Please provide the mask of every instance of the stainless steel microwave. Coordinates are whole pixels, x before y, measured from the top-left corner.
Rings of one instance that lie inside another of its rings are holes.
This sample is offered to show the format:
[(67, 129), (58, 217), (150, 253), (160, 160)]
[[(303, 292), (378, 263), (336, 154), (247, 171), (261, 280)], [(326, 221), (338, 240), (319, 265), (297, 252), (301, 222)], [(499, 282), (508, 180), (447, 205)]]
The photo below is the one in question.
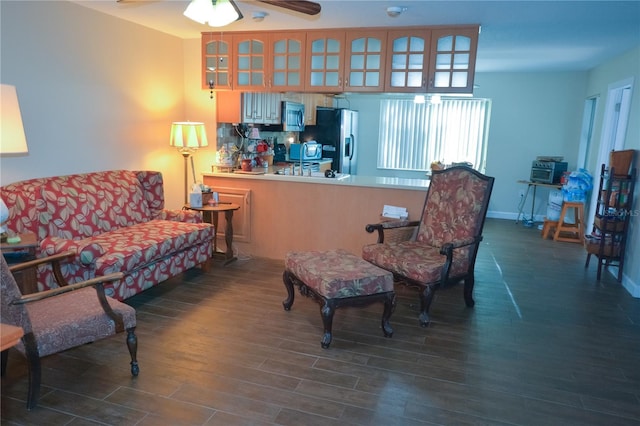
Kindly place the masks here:
[(282, 121), (283, 131), (303, 131), (305, 126), (305, 113), (304, 104), (286, 101), (282, 101), (282, 106), (281, 117)]

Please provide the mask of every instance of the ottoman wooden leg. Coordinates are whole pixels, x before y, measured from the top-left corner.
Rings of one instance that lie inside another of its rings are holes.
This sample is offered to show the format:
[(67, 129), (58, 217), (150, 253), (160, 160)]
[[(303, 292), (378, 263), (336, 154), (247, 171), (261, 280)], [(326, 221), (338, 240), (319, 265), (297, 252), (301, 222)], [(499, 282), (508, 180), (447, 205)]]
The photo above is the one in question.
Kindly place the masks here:
[(283, 302), (283, 306), (286, 311), (289, 311), (294, 302), (294, 298), (295, 294), (293, 284), (293, 276), (289, 271), (285, 270), (283, 274), (283, 282), (287, 291), (287, 298)]
[(335, 311), (336, 305), (333, 299), (325, 299), (323, 306), (321, 308), (321, 315), (323, 323), (324, 328), (324, 332), (323, 336), (321, 340), (321, 344), (322, 348), (328, 348), (332, 340), (332, 324), (333, 318)]

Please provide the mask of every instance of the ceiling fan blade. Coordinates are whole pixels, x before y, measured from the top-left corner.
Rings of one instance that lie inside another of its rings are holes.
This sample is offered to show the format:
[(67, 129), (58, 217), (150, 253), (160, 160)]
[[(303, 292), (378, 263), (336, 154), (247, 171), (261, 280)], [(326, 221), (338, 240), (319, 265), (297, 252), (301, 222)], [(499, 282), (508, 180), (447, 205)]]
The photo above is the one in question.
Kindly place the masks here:
[(260, 2), (280, 7), (287, 9), (305, 14), (311, 15), (315, 15), (321, 12), (321, 4), (312, 1), (300, 0), (257, 0)]

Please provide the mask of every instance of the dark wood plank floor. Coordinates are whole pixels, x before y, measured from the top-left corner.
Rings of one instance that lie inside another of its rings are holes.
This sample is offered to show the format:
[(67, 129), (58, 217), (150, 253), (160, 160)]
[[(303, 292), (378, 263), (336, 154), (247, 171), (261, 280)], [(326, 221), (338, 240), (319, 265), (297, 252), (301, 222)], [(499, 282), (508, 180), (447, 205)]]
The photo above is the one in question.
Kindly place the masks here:
[(398, 305), (391, 319), (395, 335), (385, 339), (379, 326), (383, 305), (338, 309), (334, 321), (334, 339), (328, 351), (319, 346), (322, 330), (318, 303), (298, 295), (290, 313), (283, 310), (282, 260), (246, 259), (225, 267), (218, 264), (207, 274), (195, 269), (127, 301), (137, 309), (140, 374), (135, 380), (129, 375), (128, 354), (122, 335), (45, 358), (40, 406), (29, 413), (25, 407), (27, 370), (25, 362), (14, 352), (10, 352), (8, 373), (2, 380), (2, 425), (378, 425), (640, 425), (640, 299), (633, 299), (608, 273), (597, 283), (594, 264), (584, 270), (585, 252), (580, 245), (541, 240), (538, 230), (499, 220), (488, 220), (476, 267), (475, 309), (464, 308), (461, 285), (438, 292), (433, 305), (431, 327), (419, 328), (414, 290), (398, 286)]

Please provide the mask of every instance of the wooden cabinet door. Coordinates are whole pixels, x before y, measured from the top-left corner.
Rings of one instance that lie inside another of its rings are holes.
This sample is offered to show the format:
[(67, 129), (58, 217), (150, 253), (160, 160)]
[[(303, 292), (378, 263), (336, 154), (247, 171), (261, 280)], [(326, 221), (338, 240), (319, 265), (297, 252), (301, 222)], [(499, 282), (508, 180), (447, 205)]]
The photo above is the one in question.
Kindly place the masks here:
[(233, 85), (232, 76), (232, 40), (230, 36), (226, 36), (213, 33), (202, 33), (202, 89), (209, 89), (212, 82), (214, 89), (231, 90)]
[[(232, 223), (233, 229), (233, 242), (251, 242), (251, 210), (250, 212), (251, 193), (251, 189), (215, 187), (212, 189), (218, 193), (220, 201), (239, 205), (241, 208), (234, 212)], [(218, 243), (224, 245), (225, 235), (225, 230), (224, 219), (219, 219), (219, 228), (217, 232)]]
[(282, 98), (280, 93), (265, 93), (263, 98), (264, 106), (264, 112), (265, 124), (281, 124), (281, 102)]
[(264, 122), (265, 115), (263, 93), (246, 92), (248, 93), (242, 93), (242, 123), (260, 123)]
[(345, 53), (345, 59), (344, 90), (351, 92), (380, 92), (384, 89), (385, 77), (385, 65), (387, 32), (380, 30), (371, 30), (367, 31), (347, 31), (345, 39), (346, 52)]
[(246, 91), (263, 91), (267, 90), (267, 79), (270, 72), (267, 59), (269, 43), (269, 35), (262, 33), (254, 33), (252, 34), (238, 34), (232, 36), (233, 42), (233, 86), (235, 90)]
[(263, 124), (281, 124), (281, 95), (277, 93), (248, 92), (242, 94), (242, 122), (246, 123)]
[(285, 32), (283, 33), (272, 33), (270, 36), (270, 47), (269, 51), (270, 63), (270, 75), (268, 81), (268, 86), (270, 90), (277, 91), (303, 91), (305, 79), (305, 65), (306, 37), (305, 33), (297, 33)]
[(390, 30), (387, 35), (387, 53), (386, 74), (384, 90), (388, 92), (418, 92), (425, 93), (427, 89), (427, 82), (429, 67), (430, 31), (425, 29), (409, 29), (405, 30)]
[(303, 93), (301, 101), (305, 107), (305, 125), (316, 125), (316, 108), (320, 106), (321, 107), (333, 106), (332, 97), (324, 94), (307, 93)]
[(334, 92), (343, 91), (344, 87), (343, 74), (344, 76), (344, 55), (345, 33), (341, 31), (310, 31), (307, 33), (306, 48), (306, 73), (305, 90), (308, 92)]
[(434, 93), (472, 93), (473, 89), (479, 26), (469, 26), (461, 27), (435, 29), (431, 30), (431, 40), (428, 91)]

